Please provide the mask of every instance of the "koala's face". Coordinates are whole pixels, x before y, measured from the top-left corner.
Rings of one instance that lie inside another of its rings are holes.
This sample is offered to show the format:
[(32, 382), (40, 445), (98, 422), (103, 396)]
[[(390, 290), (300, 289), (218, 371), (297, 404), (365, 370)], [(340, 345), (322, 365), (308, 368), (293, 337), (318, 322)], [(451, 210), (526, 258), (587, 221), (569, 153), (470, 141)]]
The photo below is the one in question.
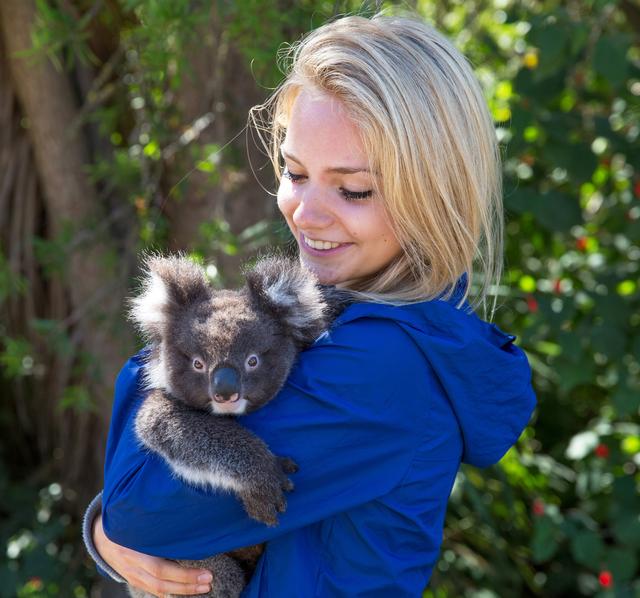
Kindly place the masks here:
[(211, 301), (204, 301), (180, 312), (167, 322), (167, 341), (162, 343), (160, 350), (163, 354), (171, 394), (197, 408), (210, 410), (219, 414), (241, 414), (260, 407), (273, 398), (282, 386), (297, 355), (297, 349), (293, 339), (286, 333), (273, 317), (250, 300), (245, 292), (222, 291), (213, 295)]
[(160, 389), (196, 408), (209, 410), (221, 414), (241, 414), (258, 408), (274, 397), (285, 381), (300, 349), (312, 343), (327, 327), (331, 316), (342, 303), (342, 299), (321, 289), (313, 276), (298, 264), (285, 259), (269, 258), (261, 261), (247, 274), (245, 287), (238, 291), (213, 291), (202, 269), (184, 258), (150, 258), (142, 294), (132, 301), (131, 316), (143, 333), (152, 339), (152, 351), (145, 370), (147, 387)]

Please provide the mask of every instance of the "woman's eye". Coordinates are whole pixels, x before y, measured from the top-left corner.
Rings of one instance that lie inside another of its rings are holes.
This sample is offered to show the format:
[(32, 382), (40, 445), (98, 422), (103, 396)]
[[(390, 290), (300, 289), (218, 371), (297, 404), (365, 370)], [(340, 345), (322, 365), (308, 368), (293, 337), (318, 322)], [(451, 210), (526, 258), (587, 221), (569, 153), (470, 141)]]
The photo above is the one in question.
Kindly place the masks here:
[(245, 363), (246, 363), (247, 368), (252, 369), (258, 366), (259, 362), (259, 358), (255, 355), (250, 355), (247, 359)]
[(373, 192), (372, 190), (362, 191), (351, 191), (345, 188), (340, 187), (340, 192), (346, 200), (360, 200), (370, 198)]
[(305, 178), (304, 175), (292, 173), (286, 167), (282, 174), (284, 177), (290, 180), (295, 183)]
[(198, 359), (194, 359), (193, 361), (193, 365), (194, 369), (200, 371), (204, 369), (204, 364)]

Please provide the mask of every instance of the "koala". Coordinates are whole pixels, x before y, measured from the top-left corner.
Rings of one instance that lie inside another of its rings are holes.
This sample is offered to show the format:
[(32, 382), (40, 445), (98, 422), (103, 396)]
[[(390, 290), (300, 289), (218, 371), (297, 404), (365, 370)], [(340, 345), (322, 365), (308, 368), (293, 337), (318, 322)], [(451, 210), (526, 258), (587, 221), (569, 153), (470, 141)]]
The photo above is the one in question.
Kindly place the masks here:
[[(141, 294), (132, 300), (130, 317), (151, 344), (144, 370), (145, 397), (135, 419), (135, 432), (142, 445), (162, 457), (177, 477), (195, 485), (231, 491), (237, 495), (249, 516), (269, 526), (277, 526), (278, 514), (286, 510), (285, 493), (294, 489), (288, 476), (298, 470), (292, 458), (273, 455), (264, 442), (242, 426), (235, 417), (260, 408), (273, 398), (282, 387), (300, 351), (321, 335), (350, 300), (344, 291), (319, 285), (313, 275), (293, 260), (276, 257), (263, 259), (246, 274), (246, 285), (239, 290), (213, 290), (201, 268), (184, 257), (149, 257), (147, 261)], [(262, 551), (261, 546), (253, 546), (199, 561), (180, 561), (183, 565), (208, 568), (215, 574), (211, 598), (229, 598), (239, 596)], [(148, 593), (129, 587), (133, 598), (152, 598)]]

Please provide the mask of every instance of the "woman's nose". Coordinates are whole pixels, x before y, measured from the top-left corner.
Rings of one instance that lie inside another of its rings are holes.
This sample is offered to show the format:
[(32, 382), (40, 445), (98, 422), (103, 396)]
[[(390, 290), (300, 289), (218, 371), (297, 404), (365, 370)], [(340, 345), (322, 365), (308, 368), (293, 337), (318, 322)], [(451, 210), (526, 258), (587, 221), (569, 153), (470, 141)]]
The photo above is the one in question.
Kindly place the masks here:
[(333, 220), (329, 207), (320, 194), (316, 193), (311, 189), (300, 195), (300, 199), (293, 212), (292, 219), (297, 228), (304, 229), (323, 228), (329, 226)]

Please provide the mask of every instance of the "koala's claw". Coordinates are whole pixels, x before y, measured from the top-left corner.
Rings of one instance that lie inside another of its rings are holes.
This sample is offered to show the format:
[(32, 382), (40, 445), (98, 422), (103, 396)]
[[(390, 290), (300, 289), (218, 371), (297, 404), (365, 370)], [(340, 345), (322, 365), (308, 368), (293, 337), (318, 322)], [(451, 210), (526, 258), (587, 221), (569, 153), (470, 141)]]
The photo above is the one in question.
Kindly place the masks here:
[(293, 482), (287, 478), (285, 478), (282, 485), (282, 489), (287, 492), (290, 492), (294, 490), (295, 486)]
[(299, 469), (297, 463), (291, 459), (287, 457), (279, 457), (280, 466), (283, 472), (287, 474), (296, 473)]
[(289, 474), (296, 473), (299, 469), (298, 465), (291, 459), (287, 457), (278, 457), (278, 462), (283, 473), (282, 478), (281, 487), (283, 491), (288, 492), (294, 490), (295, 486), (293, 482), (286, 476)]
[(275, 527), (278, 523), (277, 513), (281, 505), (281, 501), (274, 503), (265, 503), (265, 496), (254, 496), (245, 497), (243, 500), (244, 507), (250, 517), (265, 524), (270, 527)]
[(282, 500), (279, 501), (276, 506), (278, 512), (283, 514), (286, 510), (287, 506), (287, 502), (285, 498), (283, 496)]
[(253, 484), (241, 493), (242, 502), (247, 513), (252, 518), (269, 526), (274, 526), (278, 524), (278, 513), (284, 513), (287, 508), (285, 493), (294, 489), (294, 484), (286, 475), (299, 470), (297, 465), (291, 458), (274, 456), (271, 460), (270, 466), (259, 480), (254, 480)]

